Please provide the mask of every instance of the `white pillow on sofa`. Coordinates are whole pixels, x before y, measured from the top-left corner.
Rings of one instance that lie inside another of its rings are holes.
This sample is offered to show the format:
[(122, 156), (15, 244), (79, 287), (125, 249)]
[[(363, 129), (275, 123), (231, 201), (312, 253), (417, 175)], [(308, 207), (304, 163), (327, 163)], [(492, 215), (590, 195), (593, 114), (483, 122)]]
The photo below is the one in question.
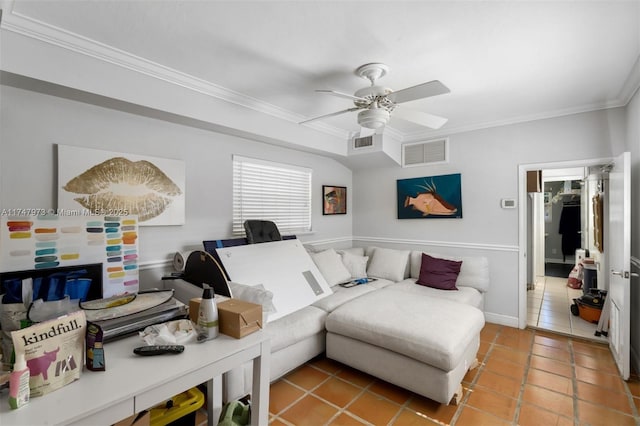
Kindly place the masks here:
[(347, 253), (358, 256), (364, 256), (365, 254), (365, 249), (362, 247), (353, 247), (349, 248), (336, 250), (337, 253), (341, 255), (345, 253)]
[(345, 266), (340, 255), (333, 249), (328, 249), (321, 252), (310, 254), (311, 257), (329, 286), (333, 286), (340, 283), (346, 282), (351, 280), (351, 273)]
[(403, 250), (389, 249), (377, 247), (373, 249), (371, 260), (367, 270), (369, 276), (390, 280), (395, 282), (402, 281), (405, 277), (405, 273), (407, 270), (410, 251), (408, 250)]
[(367, 278), (367, 268), (368, 256), (359, 255), (355, 255), (350, 252), (346, 251), (341, 253), (342, 261), (345, 266), (349, 271), (351, 275), (351, 278), (357, 279), (360, 278)]

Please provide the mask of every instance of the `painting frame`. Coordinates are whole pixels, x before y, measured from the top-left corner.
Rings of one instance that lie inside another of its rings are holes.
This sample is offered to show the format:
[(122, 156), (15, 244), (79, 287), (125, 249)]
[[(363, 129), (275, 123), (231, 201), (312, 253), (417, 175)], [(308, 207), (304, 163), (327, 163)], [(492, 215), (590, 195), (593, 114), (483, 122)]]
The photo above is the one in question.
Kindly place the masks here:
[(183, 160), (117, 152), (98, 149), (57, 144), (58, 166), (58, 210), (65, 214), (122, 216), (137, 215), (139, 226), (185, 225), (186, 215), (186, 168)]
[(453, 174), (402, 179), (397, 179), (397, 219), (462, 219), (462, 196), (461, 173)]
[(347, 214), (347, 187), (334, 185), (322, 185), (322, 211), (323, 215), (342, 215)]

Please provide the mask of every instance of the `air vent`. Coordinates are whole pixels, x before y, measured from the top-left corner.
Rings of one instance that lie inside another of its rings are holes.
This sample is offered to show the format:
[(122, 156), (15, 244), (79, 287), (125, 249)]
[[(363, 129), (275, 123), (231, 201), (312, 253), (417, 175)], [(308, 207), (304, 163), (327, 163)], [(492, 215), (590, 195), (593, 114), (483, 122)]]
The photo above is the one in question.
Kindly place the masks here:
[(369, 147), (373, 146), (374, 142), (373, 140), (373, 136), (365, 136), (367, 137), (355, 138), (354, 139), (354, 146), (353, 144), (354, 149), (368, 148)]
[(402, 149), (402, 163), (403, 167), (415, 166), (448, 162), (448, 139), (440, 139), (438, 140), (414, 143), (403, 144)]

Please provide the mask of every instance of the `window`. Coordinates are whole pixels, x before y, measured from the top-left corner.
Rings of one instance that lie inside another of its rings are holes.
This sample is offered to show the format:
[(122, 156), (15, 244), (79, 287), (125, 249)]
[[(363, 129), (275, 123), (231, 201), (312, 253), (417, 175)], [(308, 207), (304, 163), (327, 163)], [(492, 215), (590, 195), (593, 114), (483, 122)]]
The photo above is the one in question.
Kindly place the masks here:
[(312, 169), (233, 155), (233, 235), (244, 235), (244, 228), (243, 224), (245, 220), (269, 220), (275, 222), (281, 234), (293, 234), (311, 231), (311, 183)]

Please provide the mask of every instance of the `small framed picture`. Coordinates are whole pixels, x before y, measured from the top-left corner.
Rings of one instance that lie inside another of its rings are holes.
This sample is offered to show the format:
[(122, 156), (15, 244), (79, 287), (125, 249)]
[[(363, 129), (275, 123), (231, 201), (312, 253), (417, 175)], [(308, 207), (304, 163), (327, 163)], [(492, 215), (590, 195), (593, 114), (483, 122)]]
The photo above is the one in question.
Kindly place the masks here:
[(323, 215), (347, 214), (347, 187), (337, 186), (322, 185), (323, 203)]

